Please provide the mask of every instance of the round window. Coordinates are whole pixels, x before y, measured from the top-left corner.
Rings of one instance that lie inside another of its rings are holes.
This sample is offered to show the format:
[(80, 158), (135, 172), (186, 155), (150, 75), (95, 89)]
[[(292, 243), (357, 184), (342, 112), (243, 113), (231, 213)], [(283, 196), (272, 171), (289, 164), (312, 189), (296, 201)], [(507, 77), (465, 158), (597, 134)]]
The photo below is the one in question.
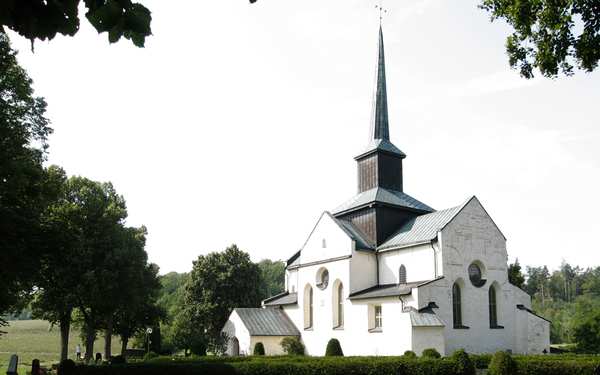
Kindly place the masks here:
[(318, 272), (317, 279), (317, 287), (322, 290), (326, 289), (327, 286), (329, 281), (329, 274), (327, 269), (323, 268)]
[(468, 268), (469, 279), (474, 286), (479, 287), (483, 286), (485, 284), (485, 280), (482, 277), (482, 273), (481, 268), (478, 264), (474, 263), (472, 263)]

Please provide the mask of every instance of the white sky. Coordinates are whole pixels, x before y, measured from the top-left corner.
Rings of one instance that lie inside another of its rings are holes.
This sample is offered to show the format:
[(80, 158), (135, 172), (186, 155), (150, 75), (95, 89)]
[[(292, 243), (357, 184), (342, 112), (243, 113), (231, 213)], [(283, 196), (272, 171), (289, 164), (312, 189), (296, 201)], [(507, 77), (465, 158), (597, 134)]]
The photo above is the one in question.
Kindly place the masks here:
[[(128, 202), (129, 225), (147, 225), (149, 259), (161, 266), (161, 272), (191, 270), (191, 261), (200, 254), (220, 250), (235, 242), (255, 259), (286, 259), (302, 245), (321, 212), (345, 201), (356, 193), (356, 167), (353, 159), (367, 143), (375, 67), (378, 20), (373, 0), (260, 0), (251, 6), (246, 0), (163, 1), (143, 1), (153, 12), (153, 34), (145, 49), (137, 49), (127, 40), (111, 46), (85, 22), (75, 38), (58, 37), (50, 43), (37, 42), (32, 55), (28, 41), (11, 34), (13, 46), (21, 51), (19, 58), (34, 80), (37, 94), (47, 98), (55, 132), (51, 138), (49, 162), (63, 166), (71, 174), (112, 182)], [(404, 164), (405, 192), (439, 210), (456, 205), (476, 194), (508, 239), (509, 258), (518, 257), (523, 264), (558, 266), (562, 259), (584, 266), (600, 264), (600, 249), (597, 242), (600, 206), (600, 129), (599, 125), (600, 73), (579, 73), (573, 78), (524, 80), (509, 68), (503, 47), (508, 28), (500, 23), (490, 23), (487, 14), (477, 8), (478, 1), (421, 0), (387, 1), (384, 5), (391, 10), (384, 26), (392, 142), (409, 155)]]

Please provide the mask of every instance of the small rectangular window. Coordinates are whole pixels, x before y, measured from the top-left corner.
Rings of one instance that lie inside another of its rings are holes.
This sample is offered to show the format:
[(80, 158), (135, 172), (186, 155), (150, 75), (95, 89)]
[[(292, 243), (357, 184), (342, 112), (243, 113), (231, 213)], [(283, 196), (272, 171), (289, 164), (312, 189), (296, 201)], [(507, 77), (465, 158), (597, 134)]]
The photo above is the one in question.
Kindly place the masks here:
[(382, 307), (381, 305), (377, 305), (375, 306), (374, 307), (375, 323), (374, 327), (377, 329), (383, 328), (382, 327)]
[(326, 240), (324, 237), (322, 240), (322, 248), (326, 248), (327, 246)]

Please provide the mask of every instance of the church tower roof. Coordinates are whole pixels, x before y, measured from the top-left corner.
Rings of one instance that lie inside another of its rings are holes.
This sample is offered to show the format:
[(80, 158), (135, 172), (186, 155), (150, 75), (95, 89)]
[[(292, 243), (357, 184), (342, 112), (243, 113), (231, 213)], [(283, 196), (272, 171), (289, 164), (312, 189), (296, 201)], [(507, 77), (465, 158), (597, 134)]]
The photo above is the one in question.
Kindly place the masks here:
[(355, 158), (358, 165), (358, 194), (334, 210), (332, 214), (335, 218), (352, 224), (375, 247), (380, 245), (395, 232), (406, 222), (414, 217), (434, 211), (431, 207), (413, 198), (404, 192), (403, 185), (402, 163), (406, 155), (390, 141), (385, 64), (385, 57), (383, 33), (381, 25), (379, 29), (377, 71), (371, 123), (369, 145), (365, 151)]
[(387, 96), (387, 87), (385, 65), (385, 55), (383, 33), (381, 24), (379, 30), (378, 52), (377, 71), (371, 121), (370, 141), (367, 147), (356, 159), (359, 159), (369, 154), (378, 150), (404, 157), (406, 156), (403, 152), (390, 142), (388, 109)]

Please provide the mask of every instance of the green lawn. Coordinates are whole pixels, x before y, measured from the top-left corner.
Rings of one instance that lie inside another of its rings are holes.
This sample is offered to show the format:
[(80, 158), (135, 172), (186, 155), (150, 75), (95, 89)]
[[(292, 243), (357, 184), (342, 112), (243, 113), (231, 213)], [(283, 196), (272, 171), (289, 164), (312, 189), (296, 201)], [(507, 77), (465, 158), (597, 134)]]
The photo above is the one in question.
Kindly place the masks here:
[[(48, 322), (40, 320), (31, 320), (27, 321), (11, 321), (9, 326), (2, 329), (7, 334), (0, 337), (0, 375), (5, 374), (9, 359), (12, 354), (18, 354), (20, 366), (25, 365), (29, 371), (33, 359), (39, 359), (43, 365), (48, 366), (53, 363), (58, 362), (60, 354), (60, 334), (57, 326), (51, 328)], [(69, 348), (69, 358), (75, 359), (75, 347), (77, 343), (81, 343), (78, 330), (71, 330)], [(112, 341), (112, 352), (118, 354), (120, 351), (121, 342), (115, 336)], [(94, 348), (94, 352), (104, 352), (104, 339), (100, 338), (95, 343)], [(21, 367), (20, 373), (25, 374), (25, 367)]]

